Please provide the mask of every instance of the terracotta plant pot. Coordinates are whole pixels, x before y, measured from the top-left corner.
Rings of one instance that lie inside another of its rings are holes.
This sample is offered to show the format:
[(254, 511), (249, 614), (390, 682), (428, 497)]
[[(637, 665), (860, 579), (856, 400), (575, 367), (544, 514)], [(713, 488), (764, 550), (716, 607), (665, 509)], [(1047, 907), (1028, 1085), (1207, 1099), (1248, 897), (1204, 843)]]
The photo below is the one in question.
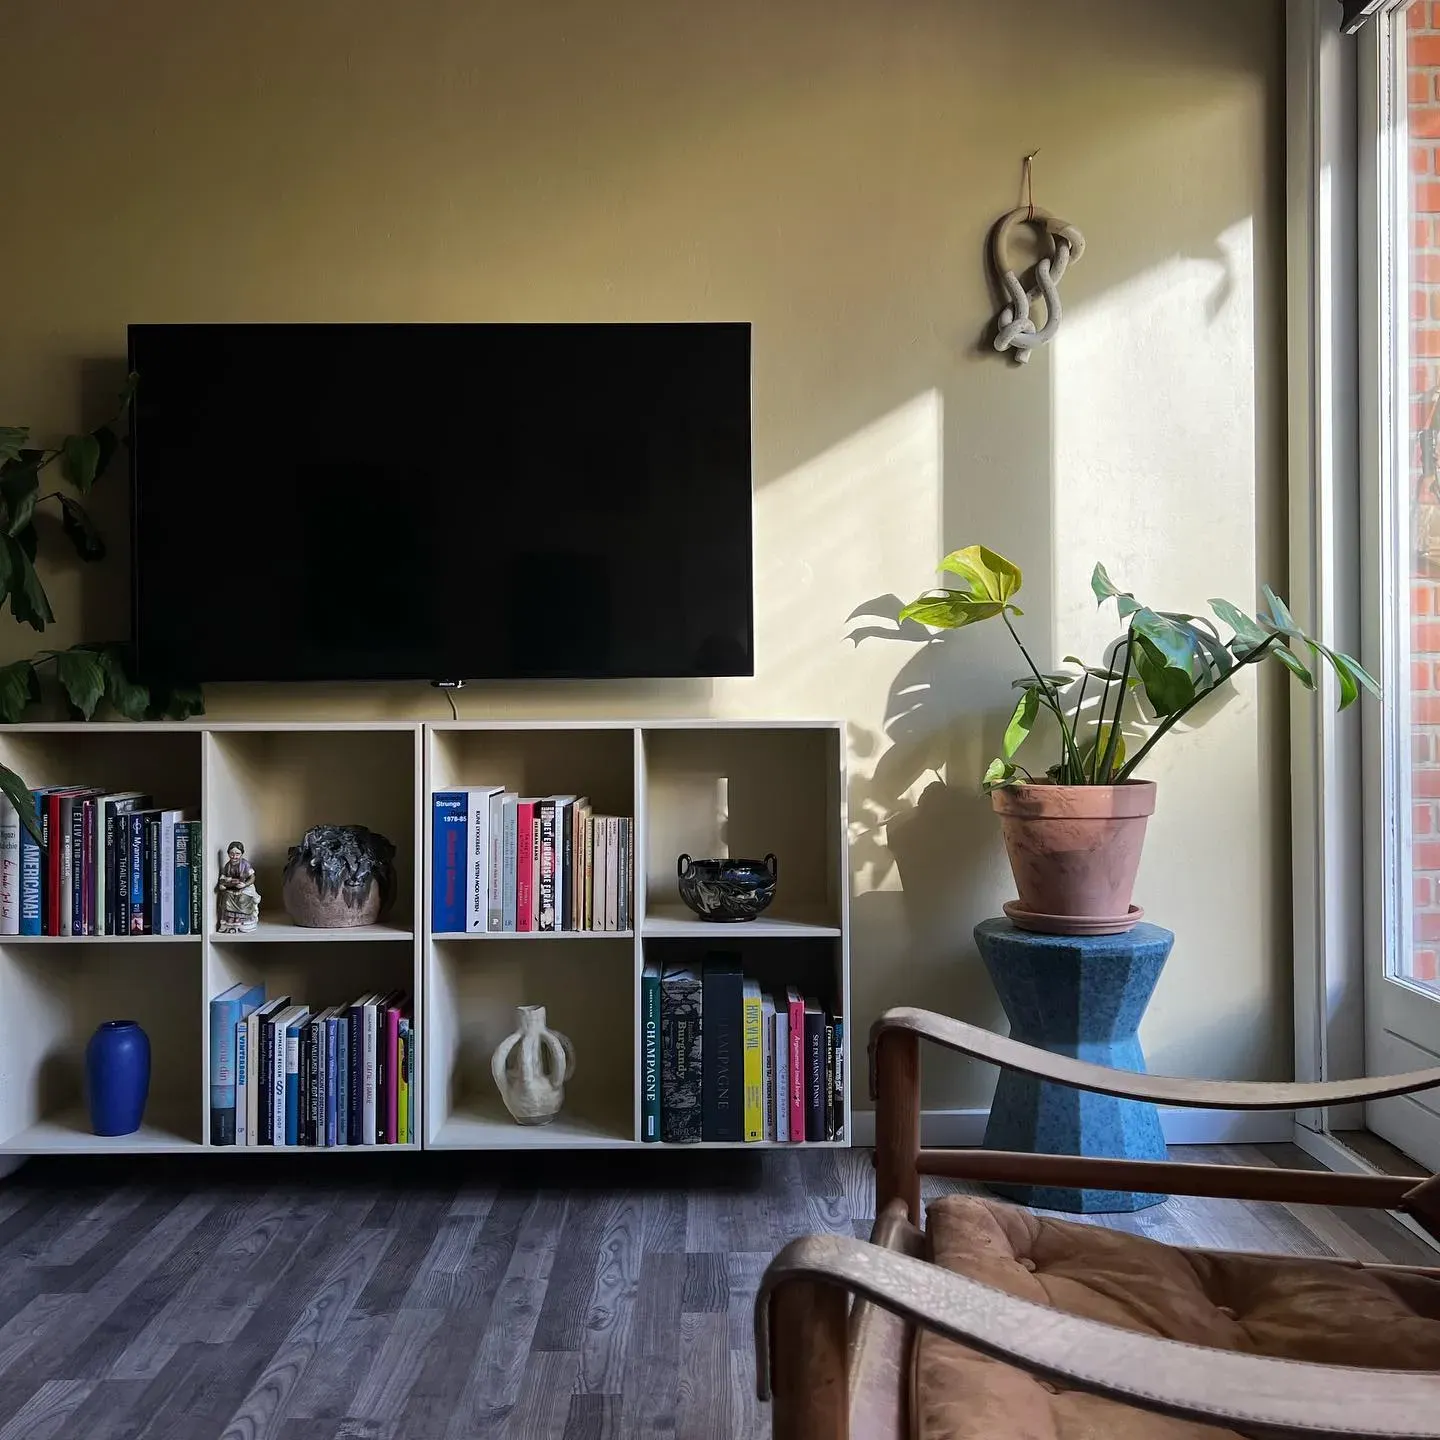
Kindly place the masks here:
[(1147, 821), (1155, 807), (1156, 785), (1149, 781), (1130, 781), (1116, 786), (1062, 786), (1034, 783), (994, 790), (991, 799), (998, 816), (1020, 898), (1003, 907), (1016, 927), (1043, 933), (1072, 935), (1120, 933), (1134, 927), (1144, 912), (1130, 902), (1141, 857)]

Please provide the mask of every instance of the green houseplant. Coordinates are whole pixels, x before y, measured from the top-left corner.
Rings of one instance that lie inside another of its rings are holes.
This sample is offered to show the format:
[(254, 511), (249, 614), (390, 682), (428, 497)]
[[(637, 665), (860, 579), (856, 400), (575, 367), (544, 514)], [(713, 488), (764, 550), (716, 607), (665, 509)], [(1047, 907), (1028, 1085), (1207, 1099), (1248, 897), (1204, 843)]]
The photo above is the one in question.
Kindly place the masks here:
[[(1283, 601), (1266, 585), (1262, 610), (1253, 617), (1225, 599), (1208, 602), (1215, 618), (1153, 609), (1117, 587), (1099, 563), (1090, 582), (1099, 605), (1113, 600), (1124, 628), (1107, 665), (1091, 665), (1067, 655), (1064, 670), (1041, 671), (1013, 624), (1022, 577), (1019, 566), (984, 546), (973, 545), (947, 555), (938, 568), (959, 578), (960, 587), (931, 589), (900, 610), (900, 617), (937, 629), (955, 629), (995, 618), (1005, 624), (1029, 670), (1013, 682), (1020, 694), (1003, 736), (1002, 751), (981, 778), (1001, 822), (1020, 897), (1006, 910), (1017, 925), (1059, 933), (1111, 933), (1131, 927), (1140, 915), (1130, 903), (1148, 816), (1154, 811), (1154, 784), (1135, 775), (1155, 747), (1189, 714), (1244, 667), (1272, 660), (1282, 665), (1308, 690), (1315, 690), (1317, 667), (1328, 664), (1336, 678), (1341, 710), (1355, 702), (1363, 688), (1379, 698), (1379, 686), (1357, 661), (1320, 643), (1300, 630)], [(1053, 723), (1056, 750), (1051, 765), (1027, 767), (1018, 756), (1044, 716)]]
[[(106, 558), (105, 542), (82, 502), (109, 469), (122, 444), (122, 430), (139, 378), (131, 373), (119, 396), (115, 416), (91, 431), (68, 435), (55, 447), (32, 445), (29, 426), (0, 426), (0, 608), (8, 601), (14, 620), (41, 632), (56, 618), (35, 565), (43, 531), (37, 522), (48, 513), (58, 514), (61, 530), (83, 562), (94, 563)], [(125, 719), (183, 718), (203, 712), (203, 700), (197, 687), (179, 686), (154, 691), (132, 678), (127, 647), (117, 643), (82, 643), (63, 650), (45, 650), (0, 667), (0, 723), (14, 723), (43, 698), (44, 677), (53, 676), (73, 715), (89, 720), (104, 703)], [(15, 805), (23, 823), (39, 838), (27, 782), (10, 768), (0, 764), (0, 789)], [(54, 476), (54, 489), (45, 487)]]

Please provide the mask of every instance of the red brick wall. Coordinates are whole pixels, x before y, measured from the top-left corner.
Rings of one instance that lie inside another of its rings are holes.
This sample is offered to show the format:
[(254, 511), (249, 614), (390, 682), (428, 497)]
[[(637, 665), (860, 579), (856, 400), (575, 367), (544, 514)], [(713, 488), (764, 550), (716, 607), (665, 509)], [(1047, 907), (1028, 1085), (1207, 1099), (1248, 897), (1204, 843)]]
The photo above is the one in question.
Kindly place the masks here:
[[(1426, 423), (1432, 403), (1426, 397), (1440, 381), (1440, 0), (1415, 0), (1406, 10), (1409, 150), (1412, 228), (1410, 263), (1411, 424), (1417, 434)], [(1411, 592), (1412, 792), (1414, 945), (1409, 973), (1416, 979), (1434, 981), (1440, 973), (1440, 568), (1415, 556)], [(1420, 445), (1413, 450), (1411, 479), (1418, 483), (1420, 472)]]

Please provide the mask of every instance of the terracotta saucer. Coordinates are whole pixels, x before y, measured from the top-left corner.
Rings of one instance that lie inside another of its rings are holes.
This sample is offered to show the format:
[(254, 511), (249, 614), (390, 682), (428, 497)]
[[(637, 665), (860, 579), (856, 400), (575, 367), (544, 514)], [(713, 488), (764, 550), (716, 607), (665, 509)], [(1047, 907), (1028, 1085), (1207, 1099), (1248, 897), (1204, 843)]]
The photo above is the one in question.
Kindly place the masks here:
[(1125, 916), (1063, 916), (1035, 913), (1022, 908), (1017, 899), (1004, 903), (1003, 909), (1006, 915), (1017, 928), (1031, 932), (1067, 936), (1094, 936), (1124, 933), (1130, 930), (1144, 918), (1144, 908), (1132, 904)]

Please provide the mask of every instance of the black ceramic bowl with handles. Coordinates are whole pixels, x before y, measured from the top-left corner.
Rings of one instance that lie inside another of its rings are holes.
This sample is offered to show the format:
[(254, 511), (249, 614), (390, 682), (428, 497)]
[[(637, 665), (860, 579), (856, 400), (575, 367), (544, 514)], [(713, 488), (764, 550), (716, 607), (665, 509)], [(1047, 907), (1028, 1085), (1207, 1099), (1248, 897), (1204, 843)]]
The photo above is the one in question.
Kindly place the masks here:
[(771, 852), (763, 861), (728, 858), (694, 860), (687, 853), (678, 857), (677, 868), (680, 894), (686, 905), (701, 919), (714, 922), (741, 922), (755, 919), (768, 907), (774, 897), (778, 875), (778, 861)]

